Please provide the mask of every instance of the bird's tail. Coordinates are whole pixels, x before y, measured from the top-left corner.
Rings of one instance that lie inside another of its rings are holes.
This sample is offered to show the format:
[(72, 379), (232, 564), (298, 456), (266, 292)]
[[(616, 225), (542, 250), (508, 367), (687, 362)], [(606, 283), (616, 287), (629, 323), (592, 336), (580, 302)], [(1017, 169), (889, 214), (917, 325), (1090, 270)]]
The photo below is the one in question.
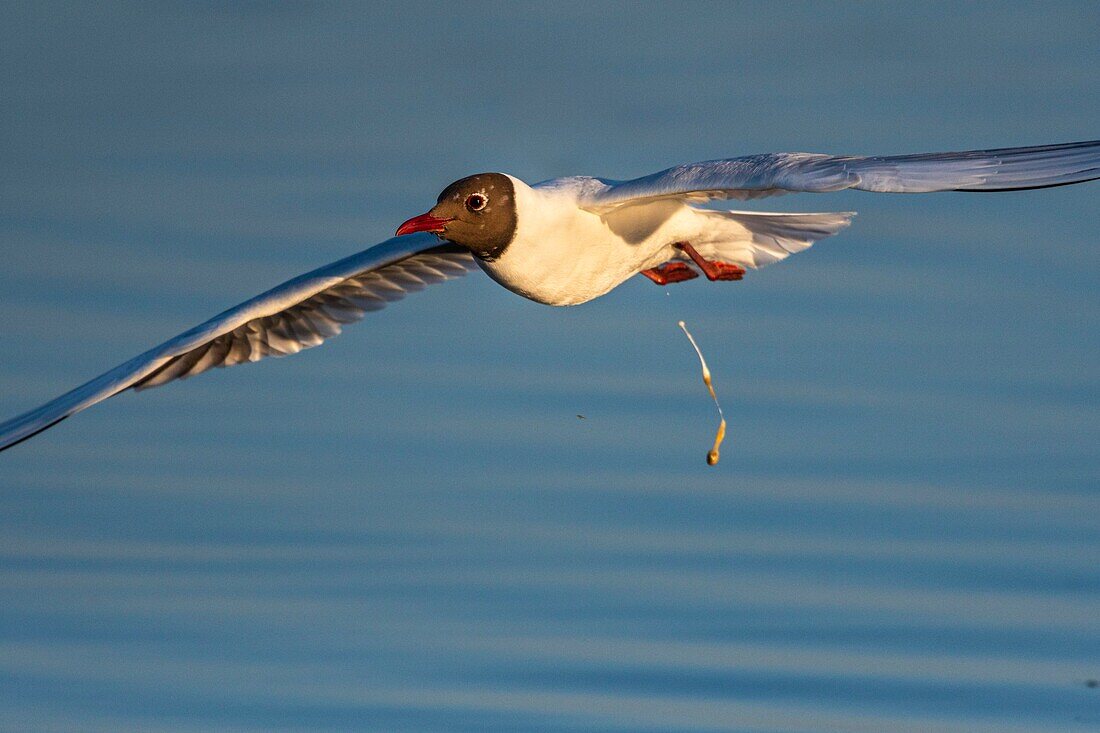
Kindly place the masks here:
[(702, 237), (691, 242), (703, 256), (752, 268), (757, 268), (782, 260), (791, 254), (805, 250), (817, 241), (835, 234), (850, 225), (854, 212), (800, 213), (777, 213), (734, 211), (721, 211), (701, 209), (696, 212), (707, 219), (701, 227)]

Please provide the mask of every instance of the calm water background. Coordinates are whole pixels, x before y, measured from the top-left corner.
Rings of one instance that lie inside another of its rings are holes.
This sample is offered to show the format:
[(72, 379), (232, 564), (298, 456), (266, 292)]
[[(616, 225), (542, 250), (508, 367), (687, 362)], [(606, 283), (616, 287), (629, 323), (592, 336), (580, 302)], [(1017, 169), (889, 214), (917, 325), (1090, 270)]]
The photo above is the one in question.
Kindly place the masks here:
[[(640, 279), (582, 308), (551, 309), (518, 299), (480, 276), (440, 286), (373, 316), (320, 349), (109, 401), (0, 457), (0, 728), (4, 731), (1067, 731), (1100, 730), (1100, 618), (1100, 184), (1016, 194), (894, 197), (859, 193), (773, 199), (756, 208), (861, 211), (851, 231), (737, 284), (688, 283), (664, 291)], [(532, 181), (575, 172), (626, 178), (685, 161), (773, 150), (874, 154), (1059, 142), (1100, 137), (1100, 5), (1090, 4), (843, 5), (450, 4), (438, 6), (3, 4), (0, 20), (0, 414), (17, 413), (286, 278), (384, 239), (454, 177), (501, 169)], [(732, 427), (720, 466), (703, 465), (716, 420), (677, 320), (689, 323), (709, 357)]]

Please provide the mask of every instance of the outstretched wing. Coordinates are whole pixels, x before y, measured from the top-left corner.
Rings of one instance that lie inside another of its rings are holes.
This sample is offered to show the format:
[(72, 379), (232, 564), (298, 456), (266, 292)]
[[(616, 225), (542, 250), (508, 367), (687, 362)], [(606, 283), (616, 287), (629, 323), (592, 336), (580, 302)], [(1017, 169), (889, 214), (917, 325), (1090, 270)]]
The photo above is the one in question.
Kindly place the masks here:
[(560, 179), (544, 183), (545, 188), (567, 185), (578, 193), (581, 206), (594, 211), (604, 211), (643, 200), (672, 197), (701, 202), (712, 199), (752, 199), (792, 192), (831, 192), (850, 188), (875, 192), (912, 193), (943, 191), (1001, 191), (1051, 187), (1100, 179), (1100, 140), (1056, 145), (944, 153), (865, 157), (798, 153), (772, 153), (681, 165), (628, 181), (597, 179)]
[(401, 236), (281, 284), (144, 353), (32, 411), (0, 424), (0, 450), (6, 449), (42, 431), (73, 414), (129, 388), (144, 389), (201, 373), (209, 369), (288, 355), (319, 344), (341, 332), (342, 326), (432, 283), (460, 276), (477, 265), (469, 251), (449, 244), (442, 244), (431, 234)]

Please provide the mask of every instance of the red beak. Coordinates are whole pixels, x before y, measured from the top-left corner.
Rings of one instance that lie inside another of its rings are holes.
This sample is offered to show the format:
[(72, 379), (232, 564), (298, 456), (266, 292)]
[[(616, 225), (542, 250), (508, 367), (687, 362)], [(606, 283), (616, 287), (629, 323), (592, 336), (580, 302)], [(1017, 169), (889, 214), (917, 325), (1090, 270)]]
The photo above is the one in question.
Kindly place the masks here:
[(429, 232), (440, 234), (444, 232), (444, 225), (453, 219), (435, 217), (428, 212), (405, 221), (396, 231), (396, 236), (400, 236), (417, 232)]

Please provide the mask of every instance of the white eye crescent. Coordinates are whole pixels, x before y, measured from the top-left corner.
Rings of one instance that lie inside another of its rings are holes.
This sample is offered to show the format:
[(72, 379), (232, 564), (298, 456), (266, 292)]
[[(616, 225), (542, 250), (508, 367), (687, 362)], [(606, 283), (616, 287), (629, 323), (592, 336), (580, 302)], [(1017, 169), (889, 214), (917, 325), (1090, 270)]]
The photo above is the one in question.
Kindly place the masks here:
[(468, 196), (465, 201), (465, 207), (472, 212), (477, 212), (482, 210), (488, 205), (488, 198), (483, 194), (479, 193), (475, 193)]

